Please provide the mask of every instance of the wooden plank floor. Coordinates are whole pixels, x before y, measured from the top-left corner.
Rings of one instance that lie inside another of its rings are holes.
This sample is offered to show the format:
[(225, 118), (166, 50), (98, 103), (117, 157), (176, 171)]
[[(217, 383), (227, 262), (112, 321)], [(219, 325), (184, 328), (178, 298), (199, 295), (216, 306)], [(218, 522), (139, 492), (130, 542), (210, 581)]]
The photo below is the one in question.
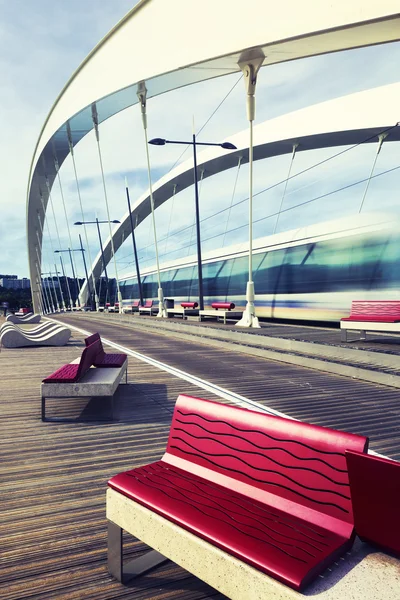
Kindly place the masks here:
[[(36, 599), (93, 600), (128, 598), (137, 599), (184, 599), (223, 598), (220, 594), (175, 565), (170, 563), (143, 577), (134, 586), (122, 586), (108, 575), (106, 565), (106, 538), (105, 495), (107, 480), (119, 471), (159, 459), (165, 448), (174, 402), (180, 392), (198, 393), (191, 386), (141, 362), (129, 359), (128, 385), (121, 385), (115, 398), (115, 408), (119, 420), (114, 422), (40, 423), (40, 380), (62, 364), (76, 358), (82, 350), (82, 336), (74, 335), (74, 342), (63, 348), (2, 349), (0, 356), (0, 418), (1, 425), (0, 448), (0, 480), (1, 502), (0, 537), (0, 599), (5, 600)], [(87, 419), (92, 417), (107, 418), (109, 409), (106, 401), (68, 400), (68, 407), (62, 412), (59, 406), (49, 404), (49, 411), (74, 418)], [(128, 555), (141, 554), (146, 547), (140, 542), (132, 541), (128, 547)]]
[[(76, 313), (72, 315), (62, 315), (56, 318), (90, 331), (98, 331), (105, 337), (129, 348), (199, 377), (245, 397), (295, 418), (320, 425), (369, 436), (371, 449), (400, 461), (400, 389), (388, 387), (350, 378), (236, 352), (207, 345), (207, 338), (195, 342), (176, 338), (169, 338), (167, 334), (135, 328), (107, 319), (107, 315), (95, 320), (89, 315)], [(203, 390), (196, 390), (197, 395), (203, 395)]]
[[(72, 341), (64, 348), (3, 349), (0, 355), (0, 462), (1, 519), (0, 524), (0, 596), (1, 600), (48, 599), (180, 599), (224, 598), (220, 594), (170, 562), (141, 578), (131, 586), (121, 586), (106, 573), (106, 549), (105, 489), (108, 478), (118, 472), (159, 459), (165, 449), (174, 403), (180, 392), (223, 401), (212, 394), (134, 358), (129, 358), (128, 385), (121, 385), (115, 397), (115, 422), (107, 421), (110, 408), (106, 400), (48, 401), (49, 414), (79, 419), (76, 423), (40, 423), (40, 381), (59, 366), (79, 356), (83, 346), (83, 336), (74, 332)], [(297, 418), (371, 435), (371, 447), (394, 458), (400, 457), (399, 423), (400, 407), (400, 391), (264, 359), (230, 352), (183, 340), (169, 340), (167, 336), (135, 330), (108, 321), (93, 323), (88, 315), (63, 315), (59, 318), (90, 331), (96, 331), (120, 344), (158, 359)], [(133, 540), (128, 543), (128, 555), (141, 554), (145, 548), (142, 543)]]

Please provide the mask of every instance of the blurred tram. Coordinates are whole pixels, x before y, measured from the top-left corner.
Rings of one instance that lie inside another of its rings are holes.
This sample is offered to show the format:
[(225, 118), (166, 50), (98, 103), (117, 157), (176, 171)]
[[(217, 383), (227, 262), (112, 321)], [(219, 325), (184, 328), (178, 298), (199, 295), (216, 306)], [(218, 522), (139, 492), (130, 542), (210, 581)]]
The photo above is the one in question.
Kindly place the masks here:
[[(396, 216), (377, 213), (370, 213), (296, 229), (255, 240), (253, 251), (253, 277), (256, 295), (255, 304), (258, 317), (303, 320), (337, 321), (342, 317), (348, 315), (352, 300), (377, 300), (400, 299), (400, 223)], [(246, 307), (245, 293), (248, 276), (248, 243), (218, 249), (203, 254), (203, 282), (205, 308), (215, 301), (234, 301), (237, 307)], [(161, 266), (161, 282), (165, 298), (173, 298), (177, 306), (183, 301), (198, 301), (197, 256), (190, 256)], [(146, 270), (141, 273), (144, 298), (157, 300), (157, 275), (154, 268)], [(136, 277), (130, 277), (120, 282), (124, 305), (139, 297)]]

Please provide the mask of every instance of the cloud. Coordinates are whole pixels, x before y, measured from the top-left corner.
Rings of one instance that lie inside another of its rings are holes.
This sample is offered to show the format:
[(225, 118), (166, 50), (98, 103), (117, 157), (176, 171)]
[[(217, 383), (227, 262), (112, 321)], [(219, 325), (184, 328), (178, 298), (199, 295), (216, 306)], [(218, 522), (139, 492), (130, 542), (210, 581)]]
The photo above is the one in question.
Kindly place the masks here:
[[(39, 132), (49, 109), (66, 81), (96, 43), (135, 3), (131, 0), (115, 0), (111, 3), (100, 3), (96, 0), (70, 0), (67, 4), (52, 1), (0, 0), (0, 114), (3, 143), (0, 147), (3, 175), (0, 179), (1, 225), (0, 271), (28, 275), (25, 244), (26, 187), (30, 160)], [(257, 86), (257, 123), (327, 99), (396, 81), (400, 52), (400, 43), (394, 43), (261, 68)], [(191, 139), (193, 115), (197, 131), (209, 120), (198, 138), (203, 141), (222, 141), (247, 127), (244, 86), (239, 74), (235, 74), (184, 88), (148, 100), (149, 138)], [(147, 188), (147, 170), (140, 111), (137, 105), (108, 120), (99, 129), (111, 218), (121, 218), (126, 211), (124, 176), (128, 175), (132, 204)], [(248, 167), (240, 168), (235, 195), (232, 199), (236, 168), (205, 180), (201, 192), (202, 235), (206, 249), (247, 239), (247, 219)], [(290, 207), (369, 175), (375, 149), (370, 145), (289, 181), (282, 208)], [(193, 188), (188, 188), (159, 209), (156, 216), (161, 255), (169, 259), (194, 251), (193, 214)], [(277, 212), (282, 201), (283, 185), (266, 190), (287, 176), (290, 157), (284, 156), (255, 163), (255, 193), (267, 190), (255, 196), (254, 209), (257, 235), (269, 234), (274, 230)], [(94, 135), (90, 133), (76, 146), (76, 162), (85, 218), (106, 217), (101, 177)], [(295, 224), (320, 221), (340, 213), (356, 212), (363, 189), (362, 185), (280, 215), (278, 229), (291, 228)], [(377, 206), (398, 212), (396, 195), (400, 177), (399, 172), (371, 181), (364, 209), (375, 210)], [(67, 158), (61, 169), (61, 179), (72, 243), (77, 245), (84, 230), (71, 225), (81, 217), (71, 159)], [(51, 265), (54, 261), (52, 249), (70, 244), (60, 191), (56, 182), (52, 195), (60, 239), (56, 233), (51, 211), (47, 214), (53, 237), (44, 241), (44, 263)], [(182, 154), (182, 146), (150, 147), (153, 181), (168, 172)], [(155, 260), (150, 218), (138, 227), (137, 240), (143, 265), (148, 266)], [(293, 167), (294, 174), (337, 151), (330, 150), (297, 154)], [(377, 173), (396, 164), (397, 144), (384, 146), (376, 167)], [(119, 267), (124, 274), (132, 268), (132, 245), (128, 238), (117, 254)], [(94, 258), (99, 249), (96, 227), (88, 228), (89, 248)], [(226, 96), (226, 100), (210, 119), (211, 115)], [(83, 275), (83, 267), (78, 256), (79, 270)], [(190, 158), (190, 149), (181, 159)], [(107, 226), (101, 232), (107, 239)]]

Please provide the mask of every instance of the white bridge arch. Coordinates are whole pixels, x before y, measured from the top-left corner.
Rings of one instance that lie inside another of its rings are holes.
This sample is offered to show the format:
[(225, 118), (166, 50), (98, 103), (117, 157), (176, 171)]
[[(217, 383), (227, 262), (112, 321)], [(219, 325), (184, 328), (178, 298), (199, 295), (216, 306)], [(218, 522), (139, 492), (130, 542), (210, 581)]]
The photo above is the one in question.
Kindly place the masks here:
[(400, 15), (396, 0), (382, 0), (378, 3), (372, 0), (337, 1), (323, 0), (286, 0), (273, 4), (251, 0), (244, 4), (238, 0), (202, 0), (200, 10), (196, 11), (196, 31), (207, 31), (207, 45), (203, 39), (192, 35), (193, 4), (184, 0), (141, 0), (93, 50), (70, 79), (57, 99), (46, 120), (39, 137), (32, 160), (27, 190), (27, 236), (29, 264), (34, 311), (40, 310), (41, 234), (38, 216), (43, 222), (48, 200), (47, 180), (51, 189), (56, 173), (55, 157), (60, 167), (69, 153), (67, 126), (71, 130), (70, 140), (73, 146), (93, 128), (92, 104), (96, 103), (99, 123), (137, 102), (137, 85), (145, 82), (148, 98), (196, 82), (240, 71), (238, 61), (246, 59), (247, 52), (256, 49), (265, 55), (264, 66), (315, 55), (400, 40)]

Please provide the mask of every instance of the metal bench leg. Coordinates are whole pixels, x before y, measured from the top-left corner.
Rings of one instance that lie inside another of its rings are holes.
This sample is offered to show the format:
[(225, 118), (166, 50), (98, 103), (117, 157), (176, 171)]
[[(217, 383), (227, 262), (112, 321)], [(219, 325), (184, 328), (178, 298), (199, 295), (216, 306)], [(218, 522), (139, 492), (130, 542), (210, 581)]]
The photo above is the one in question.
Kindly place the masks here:
[(361, 330), (360, 333), (360, 340), (366, 340), (366, 332), (365, 330)]
[(122, 529), (118, 526), (110, 521), (108, 521), (108, 572), (120, 582), (126, 583), (132, 579), (139, 576), (160, 565), (168, 560), (165, 556), (154, 550), (150, 551), (138, 558), (131, 561), (123, 568), (123, 546)]
[(45, 398), (43, 395), (41, 398), (41, 419), (43, 423), (46, 420), (45, 415)]
[(346, 342), (347, 342), (347, 330), (345, 329), (341, 329), (341, 341)]

